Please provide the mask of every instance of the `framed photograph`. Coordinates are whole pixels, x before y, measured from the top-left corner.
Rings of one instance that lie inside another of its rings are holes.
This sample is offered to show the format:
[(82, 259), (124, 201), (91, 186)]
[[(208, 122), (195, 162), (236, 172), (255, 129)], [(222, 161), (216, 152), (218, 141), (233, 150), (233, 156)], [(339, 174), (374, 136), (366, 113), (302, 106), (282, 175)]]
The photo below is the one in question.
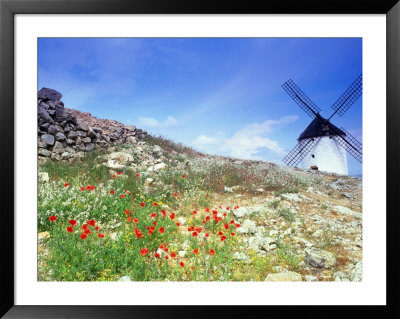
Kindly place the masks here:
[[(394, 187), (399, 159), (396, 144), (399, 95), (399, 5), (396, 0), (382, 3), (350, 1), (343, 7), (332, 1), (316, 4), (311, 2), (220, 4), (116, 0), (99, 2), (93, 1), (1, 1), (1, 102), (2, 158), (7, 187), (3, 192), (5, 236), (1, 313), (6, 318), (35, 317), (133, 317), (158, 317), (163, 314), (180, 316), (192, 310), (205, 314), (210, 306), (244, 306), (232, 310), (245, 315), (246, 306), (270, 306), (268, 312), (306, 315), (311, 305), (345, 317), (368, 311), (387, 318), (399, 312), (394, 302), (393, 251), (395, 247)], [(221, 315), (227, 307), (213, 307)]]

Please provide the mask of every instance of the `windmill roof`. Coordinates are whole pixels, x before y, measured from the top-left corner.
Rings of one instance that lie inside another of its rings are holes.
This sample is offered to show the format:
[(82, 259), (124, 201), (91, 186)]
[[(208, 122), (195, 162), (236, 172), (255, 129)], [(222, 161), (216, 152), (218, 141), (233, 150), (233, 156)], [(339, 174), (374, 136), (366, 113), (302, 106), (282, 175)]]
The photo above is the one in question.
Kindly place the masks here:
[[(320, 117), (317, 116), (300, 135), (298, 139), (299, 140), (310, 138), (331, 135), (329, 136), (339, 135), (344, 136), (347, 134), (341, 130), (333, 124)], [(323, 130), (324, 126), (328, 126), (328, 130)]]

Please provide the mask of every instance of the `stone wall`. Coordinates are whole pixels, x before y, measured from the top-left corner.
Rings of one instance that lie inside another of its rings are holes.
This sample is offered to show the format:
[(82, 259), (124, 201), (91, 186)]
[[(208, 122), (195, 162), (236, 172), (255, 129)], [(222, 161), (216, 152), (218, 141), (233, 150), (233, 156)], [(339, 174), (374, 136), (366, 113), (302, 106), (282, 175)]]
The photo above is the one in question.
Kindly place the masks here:
[(86, 152), (98, 149), (107, 150), (110, 146), (124, 143), (135, 144), (148, 133), (139, 129), (132, 125), (128, 126), (115, 121), (97, 119), (89, 114), (74, 110), (66, 109), (63, 102), (61, 100), (62, 94), (53, 89), (43, 88), (38, 92), (38, 157), (39, 163), (44, 163), (48, 161), (58, 161), (62, 160), (71, 162), (79, 158), (84, 157)]

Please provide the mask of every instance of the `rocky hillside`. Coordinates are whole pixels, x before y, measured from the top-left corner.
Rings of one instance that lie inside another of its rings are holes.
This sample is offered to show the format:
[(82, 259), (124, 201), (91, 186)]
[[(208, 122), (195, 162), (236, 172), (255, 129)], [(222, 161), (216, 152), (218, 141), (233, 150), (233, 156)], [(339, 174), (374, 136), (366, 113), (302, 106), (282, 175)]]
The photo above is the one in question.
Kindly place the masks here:
[[(267, 162), (243, 160), (202, 154), (163, 138), (151, 136), (140, 130), (114, 121), (97, 119), (86, 113), (64, 108), (57, 91), (42, 89), (39, 93), (38, 111), (39, 117), (39, 161), (45, 165), (39, 166), (39, 194), (43, 193), (43, 203), (39, 203), (39, 208), (43, 207), (43, 220), (39, 219), (39, 225), (46, 225), (47, 214), (55, 214), (58, 208), (56, 202), (52, 210), (49, 198), (58, 198), (57, 185), (77, 180), (81, 182), (90, 169), (96, 171), (99, 188), (116, 182), (137, 187), (137, 193), (133, 197), (159, 198), (165, 210), (173, 208), (176, 214), (179, 235), (189, 239), (179, 243), (179, 254), (185, 263), (191, 236), (190, 224), (205, 217), (209, 209), (218, 211), (218, 216), (232, 212), (235, 224), (239, 225), (230, 256), (235, 266), (227, 272), (221, 280), (313, 281), (361, 281), (362, 274), (362, 179), (280, 166)], [(84, 154), (97, 149), (96, 156), (76, 177), (76, 162), (70, 160), (78, 157), (85, 158)], [(108, 229), (111, 238), (118, 239), (117, 225)], [(85, 214), (89, 210), (78, 210), (73, 214)], [(142, 181), (139, 186), (132, 181), (138, 178)], [(193, 207), (199, 212), (194, 218), (192, 214)], [(115, 217), (105, 216), (110, 220)]]

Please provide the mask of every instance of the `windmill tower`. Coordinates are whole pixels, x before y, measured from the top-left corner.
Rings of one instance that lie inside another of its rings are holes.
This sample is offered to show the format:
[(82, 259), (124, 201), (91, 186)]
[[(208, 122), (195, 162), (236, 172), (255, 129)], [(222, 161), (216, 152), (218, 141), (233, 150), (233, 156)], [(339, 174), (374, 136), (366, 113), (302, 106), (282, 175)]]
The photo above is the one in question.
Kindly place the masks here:
[(298, 139), (298, 144), (287, 154), (283, 160), (287, 165), (300, 167), (306, 169), (317, 169), (323, 171), (344, 175), (348, 175), (347, 160), (346, 152), (353, 156), (357, 161), (362, 162), (362, 144), (358, 141), (348, 132), (342, 126), (340, 129), (329, 121), (336, 113), (341, 117), (362, 94), (362, 75), (360, 75), (338, 99), (332, 106), (333, 114), (327, 119), (323, 118), (320, 114), (321, 109), (313, 103), (313, 101), (291, 80), (286, 81), (282, 86), (289, 95), (313, 120), (308, 126), (300, 135)]

